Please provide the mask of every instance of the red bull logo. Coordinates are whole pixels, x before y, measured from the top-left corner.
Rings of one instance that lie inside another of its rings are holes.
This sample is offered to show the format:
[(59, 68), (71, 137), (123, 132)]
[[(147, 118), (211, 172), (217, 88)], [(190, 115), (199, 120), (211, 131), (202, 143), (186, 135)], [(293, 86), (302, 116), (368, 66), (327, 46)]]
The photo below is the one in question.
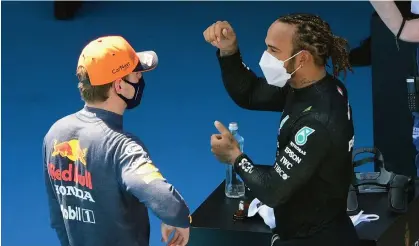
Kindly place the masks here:
[(80, 145), (78, 140), (73, 139), (73, 140), (63, 142), (59, 143), (55, 139), (54, 145), (54, 149), (52, 155), (52, 156), (56, 156), (61, 155), (59, 156), (67, 158), (75, 162), (78, 160), (79, 161), (84, 165), (86, 166), (86, 159), (87, 148), (81, 149)]
[(78, 184), (83, 187), (89, 188), (91, 190), (93, 189), (92, 184), (92, 177), (91, 173), (86, 170), (85, 169), (84, 175), (81, 174), (77, 166), (72, 166), (75, 164), (70, 163), (67, 170), (62, 170), (58, 168), (56, 168), (54, 164), (49, 164), (48, 167), (48, 172), (50, 176), (53, 180), (72, 182)]

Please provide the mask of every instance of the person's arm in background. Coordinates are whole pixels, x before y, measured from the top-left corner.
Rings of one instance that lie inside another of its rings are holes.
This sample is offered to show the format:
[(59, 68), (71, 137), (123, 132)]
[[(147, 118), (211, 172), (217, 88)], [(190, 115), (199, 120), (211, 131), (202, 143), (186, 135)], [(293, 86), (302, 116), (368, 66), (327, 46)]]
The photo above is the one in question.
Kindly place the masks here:
[[(396, 5), (393, 1), (381, 1), (369, 0), (377, 13), (385, 24), (394, 35), (397, 35), (402, 24), (403, 17)], [(399, 38), (404, 41), (409, 42), (419, 42), (419, 19), (414, 19), (412, 20), (406, 20), (405, 25), (401, 33)]]
[(245, 154), (240, 155), (234, 162), (234, 168), (243, 180), (246, 185), (259, 200), (270, 207), (275, 207), (286, 202), (297, 190), (309, 180), (316, 171), (322, 160), (327, 154), (332, 143), (329, 133), (323, 124), (311, 116), (307, 115), (296, 123), (292, 130), (292, 135), (294, 136), (284, 148), (279, 150), (279, 154), (277, 155), (275, 165), (268, 168), (265, 166), (254, 165), (251, 159)]
[(158, 168), (154, 165), (147, 152), (140, 141), (133, 137), (126, 137), (118, 143), (119, 147), (115, 154), (115, 161), (118, 165), (118, 174), (122, 188), (133, 195), (148, 208), (165, 224), (172, 227), (181, 233), (184, 242), (179, 243), (179, 241), (175, 244), (184, 245), (189, 241), (189, 229), (191, 221), (190, 213), (189, 209), (184, 200), (177, 190), (163, 177)]
[(57, 199), (57, 195), (53, 188), (48, 171), (48, 165), (46, 155), (46, 151), (45, 140), (43, 146), (43, 170), (45, 186), (47, 194), (49, 208), (50, 218), (50, 223), (51, 227), (55, 230), (58, 238), (60, 242), (61, 246), (70, 246), (70, 245), (67, 233), (59, 203)]

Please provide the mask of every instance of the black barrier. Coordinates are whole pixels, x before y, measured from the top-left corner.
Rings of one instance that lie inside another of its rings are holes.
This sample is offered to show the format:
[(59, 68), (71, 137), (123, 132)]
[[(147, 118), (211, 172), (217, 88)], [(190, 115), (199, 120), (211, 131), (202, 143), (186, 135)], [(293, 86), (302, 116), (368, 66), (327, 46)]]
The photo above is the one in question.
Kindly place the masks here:
[[(224, 193), (224, 181), (216, 189), (192, 215), (191, 237), (188, 246), (230, 246), (234, 245), (245, 246), (269, 246), (272, 234), (269, 228), (258, 215), (243, 221), (233, 221), (233, 214), (238, 208), (240, 199), (231, 199), (226, 197)], [(364, 194), (359, 194), (359, 204), (365, 214), (376, 214), (381, 217), (376, 221), (360, 223), (356, 228), (359, 236), (362, 240), (360, 246), (418, 246), (419, 242), (419, 180), (416, 184), (416, 191), (415, 198), (410, 202), (408, 210), (406, 214), (395, 214), (390, 212), (388, 208), (388, 197), (386, 193)]]

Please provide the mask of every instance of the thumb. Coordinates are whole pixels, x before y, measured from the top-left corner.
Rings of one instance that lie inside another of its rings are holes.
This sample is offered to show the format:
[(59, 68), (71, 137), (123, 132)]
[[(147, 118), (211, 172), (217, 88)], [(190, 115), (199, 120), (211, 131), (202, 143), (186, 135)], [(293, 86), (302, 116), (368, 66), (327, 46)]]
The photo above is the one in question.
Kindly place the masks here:
[(234, 32), (230, 29), (229, 28), (225, 28), (222, 30), (222, 34), (224, 38), (229, 39), (233, 38), (235, 36)]
[(229, 33), (228, 29), (224, 28), (222, 31), (222, 35), (226, 38), (228, 38), (228, 33)]
[(222, 122), (217, 121), (215, 121), (214, 124), (218, 131), (222, 134), (227, 134), (231, 132), (221, 123)]
[(169, 238), (170, 234), (173, 231), (170, 228), (166, 227), (164, 229), (163, 228), (161, 232), (162, 234), (162, 238), (163, 242), (167, 242)]
[(227, 39), (233, 39), (237, 36), (236, 35), (233, 30), (234, 29), (229, 28), (225, 28), (220, 32), (222, 33), (224, 38)]

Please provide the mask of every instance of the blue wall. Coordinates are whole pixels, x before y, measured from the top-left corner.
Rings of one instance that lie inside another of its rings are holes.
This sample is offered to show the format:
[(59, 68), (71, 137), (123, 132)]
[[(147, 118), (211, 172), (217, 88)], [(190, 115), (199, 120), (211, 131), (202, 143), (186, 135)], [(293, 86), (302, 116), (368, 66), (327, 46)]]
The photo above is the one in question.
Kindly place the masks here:
[[(180, 190), (192, 210), (197, 208), (224, 177), (224, 166), (216, 161), (209, 150), (210, 135), (216, 132), (212, 122), (217, 119), (223, 122), (238, 121), (245, 140), (245, 151), (258, 163), (270, 164), (274, 159), (276, 135), (280, 117), (279, 113), (253, 112), (238, 108), (229, 98), (222, 85), (214, 48), (204, 41), (202, 33), (215, 20), (228, 20), (236, 30), (246, 64), (261, 74), (258, 62), (265, 48), (264, 39), (268, 27), (278, 16), (294, 11), (317, 13), (328, 21), (335, 33), (349, 39), (351, 46), (357, 46), (361, 40), (369, 35), (369, 20), (372, 9), (368, 2), (298, 2), (94, 2), (86, 4), (76, 20), (67, 22), (54, 21), (52, 2), (2, 2), (2, 160), (2, 242), (4, 246), (59, 245), (55, 235), (49, 227), (48, 212), (42, 177), (41, 146), (43, 136), (54, 121), (79, 109), (83, 104), (79, 97), (76, 85), (75, 68), (80, 51), (87, 42), (99, 36), (116, 34), (125, 36), (136, 49), (154, 50), (159, 54), (160, 64), (158, 69), (145, 75), (147, 85), (141, 107), (127, 114), (125, 118), (125, 128), (140, 136), (150, 150), (152, 157), (168, 180)], [(370, 146), (372, 142), (372, 116), (370, 68), (362, 68), (355, 71), (347, 80), (356, 127), (356, 146)], [(163, 245), (160, 241), (159, 221), (153, 215), (151, 246)]]

